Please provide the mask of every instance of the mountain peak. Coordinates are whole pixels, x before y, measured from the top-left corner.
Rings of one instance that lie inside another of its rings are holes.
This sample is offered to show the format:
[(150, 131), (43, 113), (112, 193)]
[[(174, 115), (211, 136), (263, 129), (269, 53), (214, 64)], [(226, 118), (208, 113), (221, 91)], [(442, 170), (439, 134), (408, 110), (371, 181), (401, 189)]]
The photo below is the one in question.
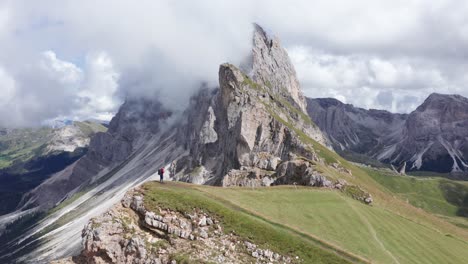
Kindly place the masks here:
[(427, 109), (443, 109), (448, 106), (452, 107), (463, 106), (463, 107), (468, 106), (468, 98), (462, 97), (464, 96), (454, 94), (450, 94), (432, 93), (427, 98), (422, 105), (420, 105), (417, 109), (417, 111), (424, 111)]
[(250, 59), (248, 70), (249, 74), (255, 82), (262, 84), (269, 88), (273, 93), (281, 95), (304, 112), (306, 104), (304, 96), (300, 88), (299, 82), (297, 78), (295, 69), (286, 51), (281, 45), (279, 39), (275, 37), (270, 37), (260, 25), (254, 24), (252, 52)]
[(429, 101), (444, 100), (454, 100), (461, 101), (459, 100), (467, 101), (468, 99), (460, 95), (456, 94), (449, 94), (435, 93), (431, 93), (426, 100), (427, 101), (431, 102)]

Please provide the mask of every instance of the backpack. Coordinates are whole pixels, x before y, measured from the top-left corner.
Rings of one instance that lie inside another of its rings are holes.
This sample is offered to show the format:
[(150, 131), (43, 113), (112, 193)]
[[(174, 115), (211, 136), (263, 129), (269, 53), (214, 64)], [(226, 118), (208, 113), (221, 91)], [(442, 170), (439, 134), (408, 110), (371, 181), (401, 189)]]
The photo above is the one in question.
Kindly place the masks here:
[(164, 173), (164, 168), (160, 168), (158, 172), (159, 175), (163, 175)]

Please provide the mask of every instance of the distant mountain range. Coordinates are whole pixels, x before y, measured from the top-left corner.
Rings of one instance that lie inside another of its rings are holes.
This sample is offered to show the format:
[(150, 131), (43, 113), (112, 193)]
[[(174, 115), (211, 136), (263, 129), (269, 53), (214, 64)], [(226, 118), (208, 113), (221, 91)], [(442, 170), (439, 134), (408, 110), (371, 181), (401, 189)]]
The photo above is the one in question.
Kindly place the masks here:
[(409, 114), (396, 114), (380, 110), (367, 110), (329, 98), (319, 99), (308, 99), (307, 111), (311, 118), (329, 138), (335, 150), (351, 160), (362, 161), (366, 163), (366, 159), (370, 159), (399, 167), (404, 167), (408, 171), (428, 171), (442, 173), (450, 173), (452, 177), (468, 179), (466, 175), (468, 169), (468, 99), (459, 95), (446, 95), (433, 93), (417, 109)]
[(95, 133), (106, 131), (106, 127), (100, 124), (89, 121), (83, 122), (72, 122), (59, 128), (44, 127), (36, 128), (10, 129), (0, 129), (0, 199), (2, 202), (0, 206), (0, 215), (7, 213), (15, 209), (24, 193), (30, 191), (54, 173), (63, 169), (81, 157), (86, 153), (91, 138)]

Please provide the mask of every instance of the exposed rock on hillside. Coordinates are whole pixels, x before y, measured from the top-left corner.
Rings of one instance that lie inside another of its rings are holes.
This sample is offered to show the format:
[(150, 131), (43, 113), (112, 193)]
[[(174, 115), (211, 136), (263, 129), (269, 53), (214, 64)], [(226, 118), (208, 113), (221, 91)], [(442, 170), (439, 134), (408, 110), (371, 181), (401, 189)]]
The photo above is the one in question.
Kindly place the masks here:
[(272, 38), (258, 25), (254, 25), (255, 28), (253, 37), (252, 64), (249, 74), (255, 82), (268, 87), (274, 93), (287, 99), (292, 104), (299, 107), (301, 111), (306, 111), (306, 102), (298, 81), (295, 70), (285, 49), (281, 46), (280, 41), (276, 36)]
[(83, 148), (88, 146), (90, 142), (91, 138), (95, 134), (99, 132), (105, 132), (106, 128), (102, 125), (86, 121), (84, 122), (75, 122), (70, 125), (67, 125), (60, 128), (54, 130), (53, 134), (51, 139), (47, 145), (47, 152), (55, 152), (59, 151), (72, 152), (79, 148)]
[[(314, 121), (329, 137), (335, 149), (345, 153), (363, 154), (368, 157), (400, 167), (406, 162), (405, 171), (418, 170), (440, 172), (445, 173), (449, 172), (456, 173), (468, 171), (468, 129), (468, 99), (458, 95), (431, 94), (424, 103), (409, 115), (393, 114), (385, 111), (360, 109), (340, 102), (334, 99), (308, 99), (308, 113)], [(353, 154), (346, 157), (353, 157)]]
[(220, 222), (206, 213), (196, 210), (189, 212), (184, 215), (178, 212), (160, 208), (154, 212), (146, 209), (143, 201), (143, 197), (138, 194), (129, 194), (124, 197), (121, 204), (116, 205), (109, 211), (98, 217), (91, 219), (82, 231), (83, 245), (83, 250), (79, 256), (61, 260), (52, 263), (184, 263), (184, 261), (217, 263), (290, 263), (291, 259), (276, 253), (268, 249), (263, 249), (248, 241), (244, 241), (239, 237), (231, 233), (226, 234)]
[[(328, 144), (327, 140), (303, 110), (305, 105), (305, 101), (296, 78), (295, 71), (286, 52), (280, 45), (278, 40), (270, 39), (260, 27), (255, 25), (251, 71), (247, 73), (230, 64), (221, 65), (219, 71), (219, 90), (210, 91), (205, 89), (193, 98), (187, 112), (187, 126), (180, 129), (178, 138), (189, 150), (186, 156), (181, 157), (175, 161), (173, 170), (176, 179), (190, 182), (228, 186), (234, 185), (249, 186), (267, 186), (273, 183), (279, 176), (274, 173), (281, 162), (290, 160), (296, 155), (320, 162), (311, 144), (303, 139), (309, 137), (323, 144)], [(281, 182), (286, 183), (285, 177)]]

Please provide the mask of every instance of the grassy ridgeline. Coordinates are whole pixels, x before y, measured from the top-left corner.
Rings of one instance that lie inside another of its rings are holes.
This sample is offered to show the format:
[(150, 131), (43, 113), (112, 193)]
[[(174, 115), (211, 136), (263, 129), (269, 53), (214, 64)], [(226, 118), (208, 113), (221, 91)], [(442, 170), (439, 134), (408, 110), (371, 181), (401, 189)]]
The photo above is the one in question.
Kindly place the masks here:
[(312, 238), (300, 232), (297, 232), (282, 225), (282, 223), (270, 222), (269, 220), (250, 213), (243, 208), (227, 202), (214, 196), (213, 193), (207, 192), (208, 189), (219, 189), (220, 192), (225, 189), (213, 187), (200, 188), (196, 186), (182, 183), (167, 183), (162, 185), (158, 183), (152, 182), (144, 185), (145, 202), (145, 206), (150, 210), (156, 211), (155, 207), (167, 208), (178, 211), (182, 213), (191, 212), (196, 208), (206, 211), (220, 220), (224, 228), (224, 232), (228, 233), (232, 232), (246, 240), (250, 241), (257, 244), (263, 248), (268, 248), (280, 253), (287, 255), (295, 259), (296, 256), (305, 263), (365, 263), (366, 261), (341, 250), (330, 246), (323, 242)]
[[(297, 188), (286, 186), (256, 189), (240, 188), (222, 188), (173, 183), (162, 185), (155, 183), (145, 185), (146, 192), (145, 202), (149, 207), (160, 206), (167, 207), (187, 213), (195, 208), (201, 208), (220, 216), (227, 230), (235, 230), (236, 234), (283, 253), (300, 256), (309, 263), (334, 263), (347, 260), (364, 262), (368, 259), (376, 263), (445, 263), (448, 259), (452, 263), (463, 263), (468, 257), (468, 243), (453, 234), (441, 233), (437, 227), (414, 221), (378, 206), (367, 206), (336, 191), (301, 187)], [(338, 255), (345, 259), (337, 259)]]

